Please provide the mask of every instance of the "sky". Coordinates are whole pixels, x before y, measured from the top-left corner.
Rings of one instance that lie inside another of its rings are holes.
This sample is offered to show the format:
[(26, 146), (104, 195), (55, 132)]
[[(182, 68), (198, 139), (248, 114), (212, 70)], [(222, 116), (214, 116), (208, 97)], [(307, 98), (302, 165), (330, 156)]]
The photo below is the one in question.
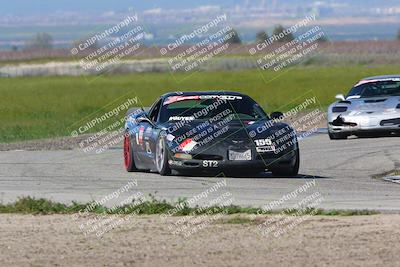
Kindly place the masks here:
[[(151, 30), (158, 42), (165, 42), (176, 30), (176, 25), (185, 25), (206, 19), (214, 15), (204, 11), (199, 13), (198, 7), (211, 6), (219, 6), (218, 12), (229, 12), (232, 8), (232, 19), (245, 40), (252, 40), (256, 32), (261, 29), (271, 31), (271, 27), (276, 24), (291, 25), (296, 16), (302, 16), (311, 10), (319, 12), (319, 21), (324, 24), (331, 38), (336, 40), (371, 39), (392, 39), (396, 37), (400, 19), (400, 0), (201, 0), (76, 0), (0, 0), (0, 47), (11, 47), (11, 44), (21, 44), (38, 32), (49, 32), (56, 40), (60, 46), (87, 34), (88, 29), (92, 30), (96, 25), (111, 24), (129, 11), (137, 11), (139, 15), (144, 10), (160, 8), (168, 12), (147, 12), (146, 23), (151, 26)], [(391, 10), (396, 9), (397, 15), (393, 16), (379, 15), (380, 10)], [(264, 15), (265, 9), (256, 9), (262, 6), (268, 9), (273, 3), (276, 9), (272, 8), (273, 12)], [(185, 12), (178, 12), (185, 8)], [(179, 11), (176, 13), (169, 10)], [(254, 8), (249, 10), (249, 6)]]
[[(243, 5), (246, 3), (255, 4), (265, 2), (267, 5), (273, 2), (278, 3), (283, 3), (287, 4), (294, 3), (308, 3), (312, 1), (317, 2), (317, 0), (218, 0), (178, 0), (95, 0), (0, 0), (0, 14), (15, 14), (19, 15), (34, 14), (44, 14), (49, 12), (64, 11), (69, 11), (98, 12), (102, 12), (110, 10), (118, 11), (119, 10), (126, 10), (127, 7), (132, 7), (139, 11), (147, 9), (156, 8), (160, 7), (164, 9), (177, 9), (208, 5), (233, 6), (238, 4)], [(359, 5), (360, 7), (369, 5), (370, 3), (385, 5), (391, 5), (400, 4), (400, 0), (327, 0), (318, 2), (339, 2)]]
[(9, 13), (16, 14), (34, 14), (59, 11), (76, 11), (95, 12), (111, 10), (124, 10), (128, 7), (133, 7), (138, 10), (142, 10), (160, 7), (165, 8), (177, 9), (180, 8), (187, 8), (195, 6), (224, 4), (222, 5), (229, 5), (243, 1), (235, 0), (228, 0), (222, 1), (208, 0), (204, 1), (192, 0), (177, 1), (171, 0), (147, 0), (143, 1), (137, 0), (113, 0), (115, 1), (107, 0), (0, 0), (1, 6), (0, 13), (5, 14)]

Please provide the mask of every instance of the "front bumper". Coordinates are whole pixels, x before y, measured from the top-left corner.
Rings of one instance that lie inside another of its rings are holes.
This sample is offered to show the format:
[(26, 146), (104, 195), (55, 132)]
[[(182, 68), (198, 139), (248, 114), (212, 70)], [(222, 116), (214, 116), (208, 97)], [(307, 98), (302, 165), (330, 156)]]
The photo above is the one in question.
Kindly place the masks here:
[(329, 132), (334, 133), (345, 133), (370, 132), (383, 132), (400, 131), (400, 116), (399, 112), (392, 114), (374, 114), (370, 116), (366, 115), (343, 115), (331, 116), (331, 117), (328, 123), (328, 128)]
[(265, 153), (253, 155), (252, 160), (229, 160), (226, 158), (221, 160), (195, 159), (184, 159), (176, 158), (172, 157), (169, 161), (170, 168), (176, 170), (195, 170), (206, 171), (225, 170), (229, 171), (240, 170), (257, 170), (261, 171), (264, 170), (269, 169), (273, 166), (288, 165), (294, 164), (296, 153), (295, 149), (282, 155), (272, 155), (275, 153)]

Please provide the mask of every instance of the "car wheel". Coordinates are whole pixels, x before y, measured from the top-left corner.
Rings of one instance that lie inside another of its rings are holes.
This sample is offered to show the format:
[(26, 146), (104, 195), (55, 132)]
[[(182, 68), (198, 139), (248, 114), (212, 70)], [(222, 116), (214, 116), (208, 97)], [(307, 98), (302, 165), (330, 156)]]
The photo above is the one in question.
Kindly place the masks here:
[(296, 149), (294, 163), (285, 166), (285, 165), (274, 167), (271, 168), (271, 171), (274, 176), (283, 177), (293, 177), (297, 176), (299, 172), (300, 160), (300, 156), (299, 149)]
[(329, 138), (332, 140), (340, 140), (347, 139), (348, 135), (344, 133), (333, 133), (329, 132)]
[(168, 161), (168, 153), (165, 142), (164, 138), (161, 136), (158, 137), (156, 148), (155, 161), (157, 170), (160, 174), (161, 175), (169, 175), (171, 174), (171, 170)]
[(134, 156), (133, 149), (131, 144), (129, 135), (127, 134), (125, 134), (124, 141), (123, 154), (124, 152), (124, 161), (125, 169), (129, 172), (133, 172), (138, 171), (134, 161)]

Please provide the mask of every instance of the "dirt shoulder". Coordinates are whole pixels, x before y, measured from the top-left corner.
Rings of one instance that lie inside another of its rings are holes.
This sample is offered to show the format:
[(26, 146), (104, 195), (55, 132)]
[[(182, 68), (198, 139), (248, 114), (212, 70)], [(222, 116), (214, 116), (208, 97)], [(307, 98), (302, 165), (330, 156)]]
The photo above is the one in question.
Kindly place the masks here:
[[(375, 266), (397, 266), (400, 261), (399, 245), (400, 233), (400, 215), (373, 215), (369, 216), (335, 217), (318, 216), (309, 218), (279, 237), (261, 235), (259, 225), (271, 217), (259, 217), (250, 224), (245, 220), (236, 220), (238, 215), (227, 216), (214, 222), (188, 237), (171, 233), (172, 225), (185, 217), (174, 217), (163, 220), (157, 215), (134, 217), (99, 238), (94, 235), (84, 236), (78, 226), (91, 218), (78, 218), (75, 222), (72, 215), (57, 215), (41, 216), (1, 214), (0, 219), (1, 228), (0, 235), (0, 266), (171, 266), (190, 266), (194, 265), (213, 266)], [(245, 217), (250, 215), (240, 215)]]

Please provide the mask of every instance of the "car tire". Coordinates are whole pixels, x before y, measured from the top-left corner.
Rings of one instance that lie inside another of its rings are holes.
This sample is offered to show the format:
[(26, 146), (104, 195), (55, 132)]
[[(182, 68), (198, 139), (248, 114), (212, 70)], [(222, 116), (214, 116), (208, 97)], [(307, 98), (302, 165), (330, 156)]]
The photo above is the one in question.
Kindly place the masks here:
[(271, 170), (273, 176), (284, 177), (293, 177), (297, 176), (299, 172), (300, 162), (300, 153), (298, 147), (296, 150), (295, 156), (295, 160), (294, 164), (272, 167)]
[(342, 140), (347, 139), (348, 135), (344, 133), (333, 133), (329, 132), (329, 138), (332, 140)]
[(157, 140), (155, 158), (156, 168), (160, 175), (164, 176), (169, 175), (171, 174), (171, 170), (168, 161), (168, 151), (166, 146), (165, 139), (160, 135)]
[(135, 164), (134, 157), (133, 149), (132, 145), (130, 141), (130, 134), (129, 136), (126, 132), (124, 139), (123, 156), (124, 154), (124, 163), (126, 171), (130, 172), (134, 172), (138, 171), (138, 169)]

